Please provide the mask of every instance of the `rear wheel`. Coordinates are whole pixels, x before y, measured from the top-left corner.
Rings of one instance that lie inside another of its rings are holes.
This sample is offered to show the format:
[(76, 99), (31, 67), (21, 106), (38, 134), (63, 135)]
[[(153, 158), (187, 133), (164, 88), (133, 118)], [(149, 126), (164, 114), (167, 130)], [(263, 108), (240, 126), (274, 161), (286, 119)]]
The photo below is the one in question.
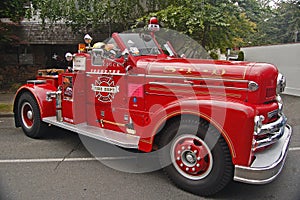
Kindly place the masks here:
[(163, 166), (167, 166), (164, 169), (170, 179), (179, 187), (187, 191), (198, 195), (207, 196), (215, 194), (222, 189), (232, 180), (233, 174), (233, 167), (229, 150), (225, 140), (217, 130), (204, 120), (200, 120), (196, 118), (189, 118), (172, 122), (162, 131), (162, 137), (160, 141), (161, 153), (160, 159)]
[(35, 138), (40, 138), (45, 135), (47, 128), (48, 128), (46, 123), (42, 122), (40, 114), (40, 110), (36, 100), (30, 93), (26, 92), (22, 94), (21, 95), (18, 102), (18, 117), (22, 128), (24, 132), (28, 137)]

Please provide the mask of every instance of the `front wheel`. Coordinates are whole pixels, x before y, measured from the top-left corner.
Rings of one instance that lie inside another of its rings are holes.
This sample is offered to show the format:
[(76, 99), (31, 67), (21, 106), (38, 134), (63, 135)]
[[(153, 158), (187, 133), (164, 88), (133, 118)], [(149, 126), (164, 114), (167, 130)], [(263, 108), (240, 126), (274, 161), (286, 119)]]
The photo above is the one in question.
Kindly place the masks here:
[(22, 94), (21, 95), (18, 102), (18, 118), (21, 124), (21, 126), (24, 132), (28, 137), (35, 138), (41, 138), (45, 133), (48, 125), (41, 121), (40, 110), (36, 100), (30, 93), (26, 92)]
[(170, 179), (179, 187), (187, 191), (198, 195), (205, 196), (213, 195), (222, 189), (232, 180), (233, 174), (233, 167), (229, 150), (225, 140), (217, 130), (204, 120), (200, 120), (196, 118), (189, 118), (172, 122), (163, 130), (160, 142), (161, 154), (160, 159), (165, 171)]

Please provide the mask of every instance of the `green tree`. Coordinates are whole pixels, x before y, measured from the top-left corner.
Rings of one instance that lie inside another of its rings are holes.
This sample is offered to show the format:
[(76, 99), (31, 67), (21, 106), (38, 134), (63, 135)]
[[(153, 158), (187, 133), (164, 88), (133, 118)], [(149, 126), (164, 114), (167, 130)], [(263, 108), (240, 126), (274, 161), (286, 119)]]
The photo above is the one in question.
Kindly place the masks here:
[(128, 1), (122, 0), (87, 0), (83, 1), (75, 0), (34, 0), (33, 3), (33, 13), (38, 13), (44, 25), (47, 21), (47, 23), (54, 23), (61, 20), (71, 26), (74, 31), (84, 30), (85, 31), (96, 29), (98, 29), (100, 25), (106, 24), (107, 25), (113, 24), (117, 24), (121, 25), (123, 29), (128, 29), (137, 17), (138, 18), (144, 14), (144, 9), (139, 0), (132, 0)]
[(295, 42), (300, 41), (298, 38), (298, 34), (300, 31), (300, 2), (295, 0), (288, 0), (290, 1), (282, 2), (280, 3), (278, 8), (276, 9), (277, 13), (276, 14), (276, 18), (273, 18), (272, 21), (276, 28), (275, 32), (272, 36), (280, 43), (284, 43)]
[(243, 46), (246, 45), (246, 46), (251, 45), (259, 45), (264, 39), (264, 33), (261, 31), (264, 30), (265, 24), (265, 20), (271, 17), (272, 13), (271, 5), (272, 1), (273, 0), (236, 0), (235, 3), (239, 10), (244, 13), (249, 20), (256, 25), (254, 29), (255, 31), (250, 34), (245, 35), (244, 38), (244, 42)]
[[(25, 15), (30, 18), (34, 14), (38, 13), (43, 23), (55, 23), (61, 20), (72, 27), (74, 31), (79, 31), (88, 32), (94, 30), (101, 30), (101, 27), (106, 26), (105, 32), (111, 33), (116, 25), (122, 30), (129, 29), (136, 19), (146, 21), (148, 20), (150, 16), (156, 15), (162, 23), (164, 27), (174, 29), (190, 36), (201, 43), (208, 50), (212, 49), (239, 46), (269, 44), (299, 41), (300, 17), (300, 3), (296, 0), (288, 0), (284, 1), (280, 0), (146, 0), (142, 1), (138, 0), (87, 0), (83, 1), (75, 0), (2, 0), (0, 3), (0, 18), (9, 18), (17, 24), (0, 24), (0, 43), (7, 42), (16, 43), (17, 39), (13, 33), (14, 28)], [(31, 2), (31, 9), (24, 9), (24, 5), (30, 5)]]
[(17, 22), (21, 20), (25, 15), (26, 11), (26, 9), (24, 9), (24, 6), (29, 3), (29, 0), (1, 0), (0, 3), (0, 18), (8, 18), (15, 22)]
[(299, 41), (300, 23), (300, 2), (296, 0), (289, 0), (285, 1), (272, 1), (271, 7), (268, 0), (267, 3), (263, 4), (261, 14), (257, 23), (257, 32), (248, 38), (251, 43), (252, 41), (251, 45), (256, 45), (275, 44), (284, 43), (295, 42)]
[[(201, 43), (208, 50), (212, 49), (239, 46), (269, 44), (275, 43), (290, 42), (298, 38), (297, 32), (299, 28), (299, 2), (295, 0), (288, 0), (284, 1), (280, 0), (146, 0), (142, 1), (138, 0), (88, 0), (84, 1), (74, 0), (32, 0), (33, 10), (39, 13), (43, 23), (54, 23), (58, 21), (63, 21), (73, 28), (74, 31), (79, 31), (88, 32), (94, 30), (100, 30), (106, 24), (105, 31), (110, 33), (114, 31), (112, 25), (117, 25), (120, 30), (126, 30), (138, 19), (138, 21), (148, 21), (150, 16), (156, 15), (162, 23), (164, 27), (174, 29), (190, 36)], [(31, 10), (28, 14), (35, 13)]]
[(193, 38), (201, 43), (207, 50), (213, 49), (230, 47), (243, 45), (245, 36), (254, 32), (255, 24), (249, 20), (244, 12), (241, 12), (233, 2), (226, 0), (205, 0), (201, 1), (195, 0), (181, 0), (174, 3), (165, 8), (153, 13), (147, 15), (139, 20), (146, 20), (151, 16), (156, 15), (161, 21), (165, 27), (173, 29), (189, 35)]
[(224, 0), (155, 0), (144, 0), (146, 1), (134, 0), (129, 1), (127, 0), (88, 0), (84, 1), (72, 0), (34, 0), (33, 2), (35, 11), (39, 11), (43, 23), (48, 22), (53, 23), (62, 20), (72, 27), (74, 31), (82, 30), (86, 32), (92, 30), (99, 29), (101, 25), (106, 24), (110, 30), (110, 25), (115, 24), (120, 25), (122, 30), (127, 30), (134, 21), (139, 18), (145, 21), (151, 16), (156, 15), (166, 28), (171, 28), (186, 34), (198, 41), (207, 49), (223, 48), (243, 45), (248, 41), (244, 40), (253, 33), (256, 25), (251, 20), (250, 14), (239, 8), (234, 1)]
[(26, 0), (1, 0), (0, 3), (0, 18), (6, 18), (12, 21), (10, 22), (4, 22), (0, 21), (0, 42), (1, 48), (2, 46), (7, 44), (16, 45), (20, 42), (20, 40), (15, 33), (16, 28), (17, 29), (19, 21), (24, 17), (26, 13), (26, 9), (24, 9), (24, 6), (30, 2)]

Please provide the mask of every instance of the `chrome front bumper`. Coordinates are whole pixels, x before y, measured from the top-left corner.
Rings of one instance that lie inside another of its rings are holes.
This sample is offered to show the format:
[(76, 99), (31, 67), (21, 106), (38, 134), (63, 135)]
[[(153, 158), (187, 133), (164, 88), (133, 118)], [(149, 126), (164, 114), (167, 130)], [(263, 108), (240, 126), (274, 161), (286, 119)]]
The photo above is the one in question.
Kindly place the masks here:
[(275, 143), (283, 136), (287, 122), (287, 118), (282, 114), (279, 119), (274, 122), (267, 124), (262, 125), (259, 132), (257, 134), (255, 131), (254, 135), (261, 136), (265, 136), (261, 139), (254, 139), (253, 142), (252, 151), (256, 151), (257, 150), (268, 146)]
[(241, 182), (255, 184), (264, 184), (270, 182), (278, 176), (282, 169), (284, 165), (287, 154), (290, 141), (292, 133), (292, 128), (288, 125), (286, 125), (283, 132), (281, 137), (277, 142), (267, 149), (263, 151), (255, 153), (255, 157), (256, 157), (254, 161), (250, 167), (235, 165), (234, 180)]

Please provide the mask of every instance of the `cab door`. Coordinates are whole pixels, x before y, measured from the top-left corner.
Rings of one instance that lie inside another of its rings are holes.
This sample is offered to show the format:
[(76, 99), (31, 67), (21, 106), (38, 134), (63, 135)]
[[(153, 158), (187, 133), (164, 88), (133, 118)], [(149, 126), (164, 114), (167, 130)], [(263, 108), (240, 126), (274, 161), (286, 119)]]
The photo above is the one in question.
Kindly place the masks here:
[(114, 57), (117, 55), (105, 55), (105, 50), (101, 49), (94, 49), (91, 53), (91, 64), (90, 69), (86, 72), (87, 80), (86, 88), (87, 92), (87, 97), (88, 119), (87, 121), (89, 125), (98, 126), (102, 128), (113, 130), (126, 133), (128, 128), (130, 125), (130, 118), (128, 114), (128, 80), (127, 76), (126, 71), (123, 65), (123, 59), (121, 56), (120, 58)]

